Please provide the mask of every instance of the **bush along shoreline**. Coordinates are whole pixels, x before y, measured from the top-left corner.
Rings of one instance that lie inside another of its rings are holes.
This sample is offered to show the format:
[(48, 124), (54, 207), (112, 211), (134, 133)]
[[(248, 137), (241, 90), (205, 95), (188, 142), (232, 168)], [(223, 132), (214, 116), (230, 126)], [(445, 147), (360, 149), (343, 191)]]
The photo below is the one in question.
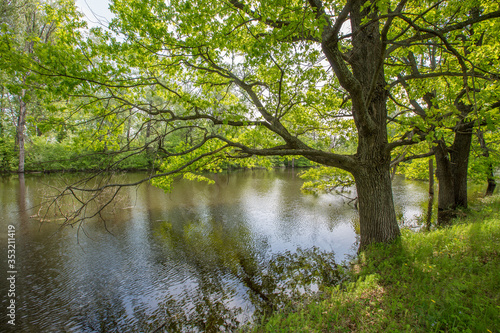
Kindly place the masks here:
[(322, 288), (322, 292), (304, 297), (304, 303), (274, 313), (255, 324), (251, 331), (258, 332), (500, 332), (500, 195), (477, 199), (463, 217), (455, 220), (452, 226), (429, 231), (413, 232), (405, 229), (399, 240), (391, 244), (373, 246), (360, 253), (350, 269), (350, 279), (340, 285)]

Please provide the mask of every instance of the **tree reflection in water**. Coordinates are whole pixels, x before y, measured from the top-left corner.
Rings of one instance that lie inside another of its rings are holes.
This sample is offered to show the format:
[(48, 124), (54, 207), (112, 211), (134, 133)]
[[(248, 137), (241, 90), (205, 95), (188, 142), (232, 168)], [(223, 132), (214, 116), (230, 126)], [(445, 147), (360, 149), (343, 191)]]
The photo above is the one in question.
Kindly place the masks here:
[(189, 332), (197, 331), (208, 332), (232, 332), (246, 319), (240, 315), (251, 307), (257, 317), (289, 305), (298, 304), (306, 291), (312, 292), (320, 290), (321, 286), (337, 284), (345, 278), (344, 267), (335, 263), (334, 253), (322, 252), (318, 248), (300, 249), (295, 252), (288, 251), (280, 254), (268, 255), (269, 246), (264, 242), (256, 241), (244, 224), (227, 225), (213, 219), (175, 225), (165, 221), (157, 225), (156, 233), (174, 257), (182, 258), (190, 275), (197, 280), (186, 283), (184, 297), (168, 300), (163, 304), (164, 314), (154, 319), (160, 324), (155, 331), (160, 332), (182, 331)]

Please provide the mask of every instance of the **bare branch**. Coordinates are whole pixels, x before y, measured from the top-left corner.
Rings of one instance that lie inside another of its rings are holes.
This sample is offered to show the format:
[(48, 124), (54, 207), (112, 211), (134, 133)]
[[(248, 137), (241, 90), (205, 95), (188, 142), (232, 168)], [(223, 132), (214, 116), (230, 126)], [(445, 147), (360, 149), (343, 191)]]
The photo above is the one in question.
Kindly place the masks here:
[[(474, 24), (494, 18), (500, 17), (500, 10), (497, 10), (484, 15), (473, 16), (466, 20), (455, 24), (449, 25), (441, 29), (431, 30), (425, 31), (426, 33), (422, 34), (419, 29), (414, 36), (403, 40), (397, 41), (397, 45), (395, 39), (388, 42), (395, 44), (387, 50), (386, 55), (390, 54), (400, 47), (406, 47), (410, 45), (414, 42), (428, 39), (454, 31), (461, 30), (466, 27)], [(412, 26), (414, 21), (410, 21)]]

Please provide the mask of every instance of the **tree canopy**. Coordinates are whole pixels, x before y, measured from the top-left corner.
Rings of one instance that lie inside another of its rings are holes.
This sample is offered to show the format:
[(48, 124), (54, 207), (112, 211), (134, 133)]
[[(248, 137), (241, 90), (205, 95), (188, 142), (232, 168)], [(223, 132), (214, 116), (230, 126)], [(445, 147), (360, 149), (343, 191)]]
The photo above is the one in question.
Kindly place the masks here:
[[(152, 155), (157, 173), (151, 177), (156, 185), (168, 189), (173, 176), (182, 174), (191, 179), (203, 179), (199, 171), (216, 171), (230, 159), (253, 164), (252, 158), (274, 156), (302, 156), (315, 163), (343, 170), (354, 177), (359, 201), (361, 247), (377, 242), (391, 241), (399, 235), (391, 188), (391, 160), (409, 146), (415, 146), (422, 142), (438, 146), (461, 123), (468, 122), (491, 128), (496, 121), (498, 69), (498, 4), (484, 1), (387, 0), (307, 1), (212, 1), (114, 0), (110, 7), (115, 16), (107, 29), (93, 29), (88, 37), (78, 29), (62, 31), (59, 42), (48, 44), (30, 70), (58, 82), (47, 89), (55, 93), (73, 97), (78, 110), (73, 116), (95, 124), (94, 144), (117, 151), (115, 165), (127, 157), (146, 151)], [(113, 140), (132, 119), (135, 126), (128, 126), (127, 140)], [(354, 143), (353, 150), (339, 149), (335, 144), (339, 139)], [(66, 188), (69, 194), (84, 188), (75, 186)]]

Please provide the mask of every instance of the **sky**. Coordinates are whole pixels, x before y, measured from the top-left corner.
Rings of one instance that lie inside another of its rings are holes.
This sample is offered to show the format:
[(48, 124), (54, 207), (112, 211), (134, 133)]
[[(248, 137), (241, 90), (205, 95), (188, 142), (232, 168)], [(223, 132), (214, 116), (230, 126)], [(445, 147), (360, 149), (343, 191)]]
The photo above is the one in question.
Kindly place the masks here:
[(108, 8), (109, 6), (109, 0), (76, 0), (75, 3), (83, 13), (90, 27), (97, 26), (101, 22), (105, 23), (109, 21), (112, 17), (111, 13)]
[[(112, 15), (108, 8), (111, 0), (76, 0), (75, 2), (76, 4), (84, 14), (87, 21), (90, 27), (98, 26), (100, 21), (104, 23), (111, 21)], [(350, 33), (350, 26), (345, 22), (342, 28), (343, 33)]]

